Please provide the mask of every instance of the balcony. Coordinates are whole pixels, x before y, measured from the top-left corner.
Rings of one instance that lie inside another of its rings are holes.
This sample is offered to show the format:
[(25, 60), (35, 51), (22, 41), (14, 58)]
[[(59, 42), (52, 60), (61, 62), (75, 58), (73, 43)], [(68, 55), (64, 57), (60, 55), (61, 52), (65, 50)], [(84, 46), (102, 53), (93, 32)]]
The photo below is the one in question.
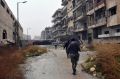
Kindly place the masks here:
[(57, 31), (57, 32), (54, 36), (54, 38), (59, 38), (65, 36), (66, 34), (64, 30), (59, 30), (61, 31)]
[(61, 21), (56, 21), (53, 26), (54, 28), (56, 25), (60, 25), (61, 23)]
[(51, 32), (54, 33), (63, 31), (61, 27), (59, 27), (55, 29)]
[(82, 1), (79, 1), (74, 7), (73, 11), (74, 11), (79, 8), (82, 4)]
[(120, 36), (120, 33), (115, 33), (114, 36)]
[(105, 38), (110, 37), (110, 34), (101, 34), (103, 35), (98, 35), (98, 38)]
[(112, 37), (116, 37), (120, 36), (120, 33), (114, 33), (112, 34), (106, 34), (98, 35), (99, 38), (103, 38)]
[(101, 8), (105, 7), (105, 3), (103, 2), (100, 3), (102, 4), (96, 5), (95, 10), (101, 9)]
[(77, 21), (85, 17), (85, 14), (82, 14), (78, 16), (75, 21)]
[(100, 18), (102, 19), (98, 19), (96, 22), (96, 27), (102, 26), (106, 24), (106, 18)]
[(106, 0), (95, 0), (95, 5), (96, 7), (106, 2), (104, 1)]
[[(92, 5), (91, 4), (91, 8), (87, 10), (90, 10), (87, 12), (87, 15), (91, 15), (92, 14), (96, 11), (104, 7), (105, 7), (105, 5), (104, 1), (102, 1), (100, 2), (96, 4), (96, 3)], [(92, 7), (92, 6), (93, 6), (94, 7)]]
[(52, 21), (53, 23), (58, 20), (61, 20), (62, 19), (62, 15), (61, 15), (54, 17)]
[(66, 0), (62, 0), (62, 4), (63, 6), (67, 5), (68, 1)]

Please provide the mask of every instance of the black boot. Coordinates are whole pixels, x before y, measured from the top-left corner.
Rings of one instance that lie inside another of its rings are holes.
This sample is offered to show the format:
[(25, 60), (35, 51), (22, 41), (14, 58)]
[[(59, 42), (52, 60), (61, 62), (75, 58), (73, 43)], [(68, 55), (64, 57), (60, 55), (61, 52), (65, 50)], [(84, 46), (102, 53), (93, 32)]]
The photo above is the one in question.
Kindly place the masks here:
[(76, 69), (73, 69), (73, 75), (76, 75)]

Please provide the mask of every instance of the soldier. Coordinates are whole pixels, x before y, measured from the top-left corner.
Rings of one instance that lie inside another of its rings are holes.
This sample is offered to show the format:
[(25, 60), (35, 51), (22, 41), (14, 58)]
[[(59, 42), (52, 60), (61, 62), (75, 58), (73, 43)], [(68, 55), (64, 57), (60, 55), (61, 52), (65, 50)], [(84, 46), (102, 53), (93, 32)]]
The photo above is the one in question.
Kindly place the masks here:
[(73, 71), (73, 75), (76, 75), (76, 71), (77, 63), (79, 59), (79, 55), (78, 51), (80, 51), (80, 43), (76, 40), (78, 39), (72, 38), (68, 47), (67, 50), (71, 59), (72, 67)]

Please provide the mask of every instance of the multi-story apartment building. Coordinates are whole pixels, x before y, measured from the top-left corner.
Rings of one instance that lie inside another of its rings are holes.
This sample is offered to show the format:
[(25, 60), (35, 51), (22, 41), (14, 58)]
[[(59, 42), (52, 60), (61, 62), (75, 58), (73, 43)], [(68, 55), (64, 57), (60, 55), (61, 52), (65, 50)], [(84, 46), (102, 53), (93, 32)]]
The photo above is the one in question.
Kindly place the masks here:
[(51, 34), (52, 36), (52, 28), (50, 27), (46, 27), (45, 30), (45, 37), (46, 35), (45, 39), (47, 40), (51, 40), (52, 38)]
[(66, 7), (67, 5), (67, 23), (68, 29), (67, 27), (67, 32), (69, 35), (73, 35), (74, 26), (73, 21), (74, 23), (73, 12), (73, 7), (72, 0), (68, 0), (67, 3)]
[(74, 22), (74, 30), (75, 34), (79, 36), (79, 39), (83, 40), (85, 43), (87, 40), (87, 21), (86, 8), (86, 0), (73, 0), (72, 4), (73, 2), (73, 8)]
[(44, 31), (41, 32), (41, 36), (40, 40), (52, 40), (52, 31), (53, 31), (51, 27), (46, 27)]
[(61, 40), (62, 42), (65, 41), (68, 36), (67, 30), (68, 28), (68, 21), (67, 8), (67, 1), (63, 0), (62, 3), (63, 6), (62, 11), (62, 17), (61, 24), (63, 31), (62, 35), (61, 36)]
[[(60, 42), (62, 39), (62, 37), (61, 39), (63, 32), (64, 34), (64, 31), (66, 30), (62, 29), (67, 27), (65, 26), (62, 27), (62, 19), (64, 24), (65, 20), (66, 19), (61, 18), (64, 16), (62, 15), (63, 9), (59, 9), (57, 10), (56, 11), (53, 15), (52, 18), (53, 16), (53, 21), (52, 19), (53, 24), (52, 28), (53, 32), (52, 30), (52, 35), (53, 39)], [(65, 15), (64, 18), (66, 17)]]
[(45, 40), (46, 36), (45, 38), (45, 31), (44, 29), (41, 33), (41, 40)]
[(119, 23), (120, 19), (119, 16), (120, 12), (119, 14), (120, 8), (120, 2), (117, 0), (72, 0), (73, 10), (74, 20), (75, 34), (79, 36), (81, 40), (82, 40), (89, 43), (97, 43), (101, 42), (106, 43), (114, 42), (116, 43), (120, 43), (120, 21)]
[(119, 14), (120, 10), (120, 1), (118, 0), (87, 0), (86, 8), (88, 19), (87, 18), (88, 24), (87, 22), (88, 30), (88, 42), (102, 42), (109, 43), (111, 42), (120, 43), (120, 12)]
[[(60, 23), (60, 25), (64, 31), (63, 33), (59, 33), (59, 37), (61, 35), (64, 39), (69, 37), (70, 35), (74, 34), (78, 36), (83, 41), (87, 43), (101, 43), (99, 42), (106, 43), (112, 43), (110, 42), (116, 43), (120, 43), (120, 1), (118, 0), (62, 0), (62, 4), (63, 8), (59, 10), (59, 9), (57, 10), (53, 16), (54, 19), (53, 22), (55, 25), (54, 24), (53, 29), (55, 29), (56, 26), (57, 28)], [(57, 21), (55, 17), (58, 13), (62, 13), (62, 19), (60, 18), (58, 23), (56, 23)], [(56, 30), (54, 30), (55, 35), (54, 33), (53, 36), (55, 37), (58, 31)], [(60, 30), (61, 28), (61, 27), (59, 28)]]
[(18, 23), (13, 14), (9, 7), (5, 1), (6, 0), (0, 0), (0, 41), (4, 43), (13, 42), (14, 43), (19, 39), (17, 38), (22, 38), (23, 30), (20, 24)]
[(44, 39), (41, 39), (41, 36), (34, 36), (33, 40), (42, 40)]

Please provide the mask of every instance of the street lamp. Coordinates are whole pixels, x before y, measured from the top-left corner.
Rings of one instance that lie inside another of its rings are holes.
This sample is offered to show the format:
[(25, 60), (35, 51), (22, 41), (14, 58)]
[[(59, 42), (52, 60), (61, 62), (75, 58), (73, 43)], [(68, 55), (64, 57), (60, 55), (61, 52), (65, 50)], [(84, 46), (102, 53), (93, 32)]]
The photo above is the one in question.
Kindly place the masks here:
[(17, 37), (16, 40), (17, 40), (16, 43), (20, 48), (21, 39), (20, 41), (19, 30), (19, 4), (22, 3), (26, 3), (28, 1), (25, 1), (21, 2), (17, 2), (17, 22), (16, 20), (17, 24), (16, 27), (17, 25), (16, 30)]
[(28, 1), (24, 1), (22, 2), (17, 2), (17, 19), (19, 23), (19, 4), (22, 3), (26, 3)]

